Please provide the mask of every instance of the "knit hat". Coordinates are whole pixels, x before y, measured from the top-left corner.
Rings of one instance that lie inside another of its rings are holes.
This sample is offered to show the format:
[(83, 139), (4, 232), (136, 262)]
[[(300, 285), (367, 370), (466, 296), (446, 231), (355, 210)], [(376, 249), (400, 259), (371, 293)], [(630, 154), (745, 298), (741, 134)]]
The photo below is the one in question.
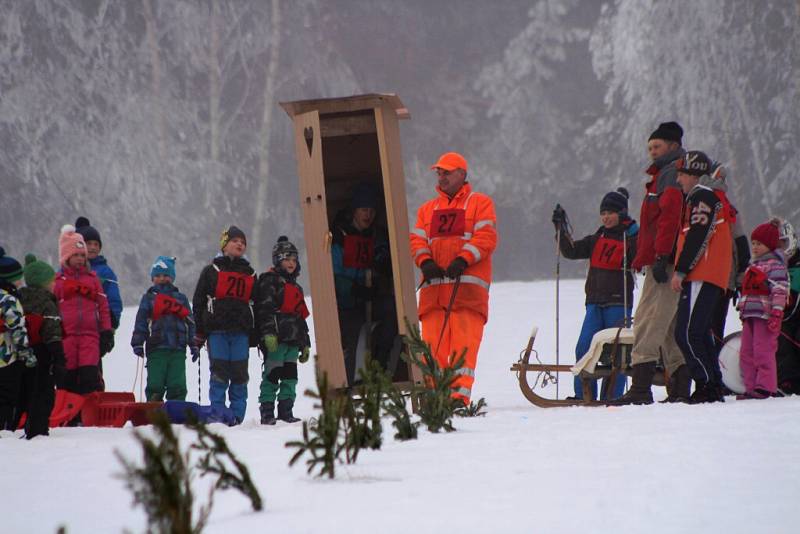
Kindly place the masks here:
[(246, 237), (243, 231), (237, 227), (231, 224), (227, 229), (223, 231), (220, 237), (220, 249), (224, 249), (228, 242), (235, 238), (240, 238), (244, 241), (245, 245), (247, 244)]
[(87, 217), (79, 216), (75, 222), (75, 231), (83, 236), (84, 242), (95, 241), (99, 243), (102, 249), (102, 243), (99, 231), (91, 225)]
[(47, 263), (37, 259), (36, 255), (28, 253), (25, 257), (24, 277), (26, 285), (30, 287), (36, 287), (41, 288), (47, 286), (55, 277), (55, 270)]
[(9, 256), (7, 256), (4, 249), (0, 246), (0, 278), (11, 283), (15, 282), (23, 277), (23, 268), (17, 260)]
[(751, 240), (759, 241), (771, 250), (775, 250), (779, 245), (779, 228), (775, 221), (770, 221), (761, 224), (754, 229), (751, 234)]
[(356, 187), (351, 198), (350, 206), (352, 209), (361, 208), (369, 208), (378, 210), (378, 194), (376, 188), (371, 184), (363, 182), (356, 186)]
[(651, 134), (648, 140), (659, 139), (681, 144), (682, 142), (683, 128), (676, 122), (666, 122), (660, 124), (656, 130)]
[(70, 257), (76, 254), (81, 254), (86, 255), (86, 246), (83, 236), (79, 233), (77, 233), (75, 227), (71, 225), (64, 225), (61, 230), (59, 241), (59, 261), (62, 266), (66, 264)]
[(150, 271), (150, 278), (152, 279), (158, 275), (166, 275), (170, 277), (173, 282), (176, 278), (175, 262), (176, 258), (174, 257), (159, 255), (152, 265)]
[(603, 198), (600, 205), (600, 211), (610, 211), (618, 213), (627, 213), (629, 193), (623, 186), (613, 191), (606, 194)]
[(683, 157), (676, 161), (676, 166), (678, 173), (683, 173), (698, 177), (710, 174), (712, 167), (712, 162), (704, 152), (695, 150), (690, 150), (685, 153)]
[(279, 267), (281, 262), (285, 259), (290, 258), (298, 259), (298, 250), (294, 244), (290, 242), (286, 236), (280, 236), (277, 241), (272, 250), (272, 259), (274, 267)]

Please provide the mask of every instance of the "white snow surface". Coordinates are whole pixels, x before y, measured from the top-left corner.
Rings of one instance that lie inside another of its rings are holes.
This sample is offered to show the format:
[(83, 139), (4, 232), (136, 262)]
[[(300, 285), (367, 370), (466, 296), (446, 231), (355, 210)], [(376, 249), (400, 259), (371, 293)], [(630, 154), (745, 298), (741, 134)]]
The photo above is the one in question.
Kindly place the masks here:
[[(474, 398), (485, 397), (489, 405), (486, 417), (455, 420), (456, 432), (433, 434), (422, 428), (417, 441), (396, 442), (388, 418), (384, 422), (385, 443), (380, 451), (362, 451), (356, 465), (338, 465), (336, 480), (313, 478), (301, 463), (289, 468), (290, 451), (283, 444), (300, 436), (301, 424), (259, 425), (257, 396), (260, 379), (260, 359), (251, 352), (248, 418), (240, 427), (213, 426), (246, 463), (265, 501), (265, 510), (254, 514), (247, 499), (234, 491), (217, 492), (207, 533), (259, 532), (357, 533), (362, 532), (520, 532), (563, 533), (794, 532), (796, 503), (800, 500), (800, 471), (798, 457), (800, 397), (695, 406), (673, 405), (609, 408), (538, 408), (525, 401), (509, 368), (524, 347), (533, 324), (540, 327), (535, 346), (543, 361), (555, 361), (555, 282), (497, 283), (491, 289), (490, 315), (479, 357)], [(138, 461), (142, 456), (130, 428), (58, 428), (29, 442), (4, 431), (0, 440), (5, 511), (2, 532), (52, 532), (63, 523), (70, 533), (144, 531), (147, 519), (125, 488), (115, 450)], [(137, 359), (128, 347), (136, 308), (126, 308), (113, 353), (105, 358), (108, 391), (130, 391), (135, 377)], [(560, 362), (574, 362), (574, 348), (583, 315), (583, 280), (561, 281), (560, 330)], [(314, 415), (312, 403), (301, 391), (313, 385), (313, 368), (309, 364), (300, 366), (300, 391), (295, 413), (303, 418)], [(188, 400), (197, 400), (197, 366), (187, 359)], [(209, 479), (195, 480), (195, 498), (205, 503)], [(572, 394), (571, 376), (562, 376), (560, 396)], [(207, 354), (203, 351), (203, 399), (207, 401)], [(734, 313), (730, 314), (728, 332), (740, 328)], [(187, 447), (192, 433), (177, 427)]]

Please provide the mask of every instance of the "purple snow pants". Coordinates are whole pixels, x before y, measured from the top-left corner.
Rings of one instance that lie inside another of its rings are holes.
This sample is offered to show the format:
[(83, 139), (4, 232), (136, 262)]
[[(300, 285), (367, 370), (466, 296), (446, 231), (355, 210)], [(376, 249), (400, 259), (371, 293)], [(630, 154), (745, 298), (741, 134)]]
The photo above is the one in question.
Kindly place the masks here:
[(742, 332), (740, 354), (740, 365), (746, 390), (750, 394), (756, 389), (760, 389), (774, 394), (777, 389), (777, 368), (775, 355), (776, 353), (778, 332), (769, 331), (766, 320), (758, 318), (747, 318), (742, 320)]

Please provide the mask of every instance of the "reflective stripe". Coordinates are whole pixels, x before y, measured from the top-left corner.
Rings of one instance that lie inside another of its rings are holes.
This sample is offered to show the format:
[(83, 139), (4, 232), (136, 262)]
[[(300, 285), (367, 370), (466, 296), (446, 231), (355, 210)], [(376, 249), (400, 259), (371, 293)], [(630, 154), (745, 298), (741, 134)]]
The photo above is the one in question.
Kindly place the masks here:
[[(475, 276), (469, 275), (462, 275), (460, 278), (462, 284), (473, 284), (478, 285), (489, 291), (490, 284), (483, 280)], [(440, 285), (445, 284), (454, 284), (456, 279), (444, 278), (437, 278), (431, 280), (426, 283), (426, 286)]]
[(424, 229), (418, 228), (413, 228), (412, 233), (417, 235), (425, 239), (427, 239), (428, 238), (427, 233)]
[(466, 232), (462, 235), (462, 239), (467, 240), (473, 239), (472, 238), (473, 234), (470, 232)]
[(466, 367), (463, 367), (457, 370), (456, 370), (454, 374), (459, 375), (474, 377), (476, 375), (475, 374), (474, 370)]
[(465, 243), (462, 248), (472, 253), (475, 258), (475, 262), (477, 262), (481, 260), (481, 254), (478, 248), (473, 245), (469, 243)]
[(468, 240), (472, 239), (473, 234), (469, 232), (465, 232), (463, 235), (459, 236), (453, 236), (435, 237), (428, 239), (428, 243), (431, 244), (435, 241), (442, 239), (447, 239), (453, 237), (457, 237), (460, 239), (464, 240)]
[(494, 221), (490, 220), (483, 220), (476, 222), (474, 225), (474, 230), (476, 231), (481, 228), (488, 225), (494, 228), (496, 226), (495, 225)]
[(415, 259), (424, 254), (428, 254), (431, 255), (432, 253), (430, 249), (428, 248), (422, 248), (424, 249), (420, 249), (415, 253), (414, 258)]
[(458, 388), (453, 390), (455, 394), (461, 395), (467, 398), (471, 397), (471, 388), (460, 387)]

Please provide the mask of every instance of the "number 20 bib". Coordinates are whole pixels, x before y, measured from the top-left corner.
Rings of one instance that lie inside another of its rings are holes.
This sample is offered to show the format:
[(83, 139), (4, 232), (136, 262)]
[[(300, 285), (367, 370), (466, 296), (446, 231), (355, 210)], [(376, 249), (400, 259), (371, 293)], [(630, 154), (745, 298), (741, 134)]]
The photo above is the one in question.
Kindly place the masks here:
[(440, 209), (434, 210), (432, 217), (430, 231), (430, 237), (440, 237), (463, 236), (465, 231), (465, 210), (458, 208), (449, 208), (447, 209)]
[(235, 299), (245, 302), (249, 301), (254, 282), (254, 277), (244, 273), (225, 271), (219, 271), (215, 293), (215, 299)]

